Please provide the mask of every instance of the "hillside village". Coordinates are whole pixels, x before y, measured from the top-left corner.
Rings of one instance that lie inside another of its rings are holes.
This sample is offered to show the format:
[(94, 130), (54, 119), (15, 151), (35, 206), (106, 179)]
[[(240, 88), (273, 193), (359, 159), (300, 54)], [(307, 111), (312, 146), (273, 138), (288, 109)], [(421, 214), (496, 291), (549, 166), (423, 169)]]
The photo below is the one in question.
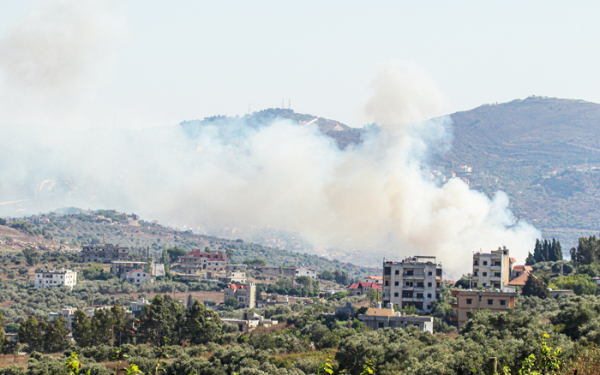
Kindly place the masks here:
[[(469, 262), (472, 271), (457, 281), (445, 280), (443, 265), (432, 256), (417, 255), (395, 260), (385, 260), (380, 270), (366, 274), (349, 274), (339, 269), (325, 269), (301, 265), (273, 265), (260, 258), (238, 260), (233, 249), (219, 246), (186, 250), (172, 246), (158, 252), (149, 247), (132, 248), (103, 240), (83, 245), (54, 240), (46, 226), (53, 221), (63, 226), (79, 218), (77, 214), (59, 216), (37, 216), (18, 219), (6, 218), (0, 223), (0, 229), (15, 236), (9, 240), (5, 237), (1, 245), (3, 264), (0, 274), (7, 292), (0, 293), (0, 310), (5, 318), (6, 336), (5, 352), (15, 350), (25, 353), (35, 346), (24, 332), (24, 325), (42, 324), (60, 332), (63, 347), (83, 344), (80, 324), (84, 318), (93, 323), (117, 313), (132, 324), (128, 329), (126, 342), (140, 342), (146, 333), (133, 322), (148, 318), (156, 303), (173, 302), (178, 309), (195, 309), (198, 303), (213, 314), (237, 338), (258, 332), (262, 335), (285, 331), (309, 310), (316, 321), (344, 324), (357, 332), (404, 330), (456, 337), (457, 332), (466, 332), (475, 319), (480, 319), (490, 313), (503, 315), (523, 310), (525, 301), (546, 297), (564, 304), (579, 296), (594, 295), (599, 291), (600, 276), (583, 267), (584, 274), (575, 274), (574, 262), (564, 260), (559, 242), (540, 240), (524, 264), (510, 255), (510, 249), (501, 246), (494, 250), (474, 252)], [(27, 296), (39, 295), (36, 290), (51, 292), (53, 302), (41, 309), (33, 307)], [(145, 225), (136, 215), (126, 215), (122, 225)], [(600, 243), (591, 237), (587, 242), (599, 248), (595, 259), (600, 259)], [(95, 213), (92, 220), (110, 221), (108, 217)], [(583, 247), (580, 255), (575, 248), (570, 255), (576, 259), (585, 255)], [(114, 336), (109, 343), (115, 345)]]

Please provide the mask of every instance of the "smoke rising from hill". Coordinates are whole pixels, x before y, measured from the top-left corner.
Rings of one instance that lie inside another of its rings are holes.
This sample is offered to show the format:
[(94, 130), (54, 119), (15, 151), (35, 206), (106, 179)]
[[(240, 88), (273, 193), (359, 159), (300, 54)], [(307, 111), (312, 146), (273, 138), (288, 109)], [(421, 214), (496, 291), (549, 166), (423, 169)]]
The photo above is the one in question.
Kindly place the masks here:
[[(303, 126), (281, 119), (260, 127), (250, 126), (238, 117), (225, 124), (206, 122), (191, 136), (179, 126), (134, 130), (87, 130), (46, 127), (4, 126), (0, 130), (0, 214), (23, 215), (65, 206), (108, 208), (137, 213), (169, 224), (192, 227), (238, 227), (246, 231), (267, 226), (298, 232), (318, 249), (335, 253), (339, 259), (345, 253), (366, 264), (379, 265), (382, 256), (398, 260), (407, 255), (436, 255), (452, 278), (470, 270), (472, 251), (507, 246), (521, 262), (539, 234), (535, 228), (513, 219), (506, 194), (498, 193), (492, 200), (470, 189), (463, 181), (454, 178), (441, 186), (430, 180), (426, 160), (431, 152), (449, 148), (451, 137), (451, 117), (435, 117), (447, 112), (446, 100), (430, 77), (415, 63), (390, 62), (380, 68), (372, 84), (373, 96), (365, 105), (365, 115), (382, 125), (366, 128), (362, 143), (341, 150), (313, 124)], [(13, 115), (33, 108), (32, 116), (20, 117), (21, 123), (49, 118), (72, 120), (80, 117), (89, 91), (98, 85), (115, 44), (123, 33), (118, 19), (93, 3), (78, 3), (67, 12), (62, 14), (60, 6), (47, 8), (33, 19), (41, 22), (24, 23), (0, 43), (0, 68), (4, 77), (0, 92), (14, 99)], [(102, 29), (103, 22), (92, 16), (98, 9), (109, 25), (115, 24), (117, 32)], [(95, 56), (110, 56), (97, 64)]]

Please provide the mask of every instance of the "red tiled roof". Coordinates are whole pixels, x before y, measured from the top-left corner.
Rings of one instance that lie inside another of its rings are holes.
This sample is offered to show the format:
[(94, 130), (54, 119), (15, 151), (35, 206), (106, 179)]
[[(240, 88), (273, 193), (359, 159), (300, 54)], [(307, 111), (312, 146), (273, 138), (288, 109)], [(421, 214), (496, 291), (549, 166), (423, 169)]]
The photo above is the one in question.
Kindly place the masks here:
[(529, 277), (531, 276), (535, 278), (535, 276), (526, 271), (523, 274), (509, 282), (508, 285), (511, 286), (525, 286), (526, 283)]
[(243, 289), (247, 289), (247, 286), (245, 285), (233, 284), (231, 284), (226, 287), (229, 289), (234, 289), (232, 290)]
[(532, 270), (533, 272), (533, 268), (531, 266), (525, 265), (527, 266), (524, 266), (525, 271), (531, 272)]
[(380, 280), (383, 280), (383, 276), (368, 276), (364, 279)]
[(509, 257), (509, 261), (512, 263), (516, 263), (516, 258), (511, 257), (510, 259)]
[(517, 265), (513, 267), (515, 270), (524, 270), (524, 267), (526, 266), (521, 265)]
[(358, 283), (354, 283), (349, 286), (348, 289), (356, 289), (368, 287), (374, 289), (382, 290), (382, 286), (380, 284), (372, 282), (360, 282)]

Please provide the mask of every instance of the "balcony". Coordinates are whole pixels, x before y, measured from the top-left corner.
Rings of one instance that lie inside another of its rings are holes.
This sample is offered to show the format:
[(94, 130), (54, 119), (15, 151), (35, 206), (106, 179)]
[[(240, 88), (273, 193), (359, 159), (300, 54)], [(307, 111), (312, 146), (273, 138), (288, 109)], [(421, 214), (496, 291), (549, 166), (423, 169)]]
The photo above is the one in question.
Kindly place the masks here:
[(458, 309), (458, 304), (451, 304), (451, 308), (454, 309)]

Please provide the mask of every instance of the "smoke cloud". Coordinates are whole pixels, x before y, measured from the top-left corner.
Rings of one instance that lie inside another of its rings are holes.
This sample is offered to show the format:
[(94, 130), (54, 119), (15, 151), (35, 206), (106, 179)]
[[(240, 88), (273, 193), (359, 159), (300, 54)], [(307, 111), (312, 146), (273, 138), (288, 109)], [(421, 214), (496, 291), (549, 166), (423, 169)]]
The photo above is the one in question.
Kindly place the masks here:
[(194, 229), (237, 228), (236, 236), (250, 238), (253, 230), (268, 227), (294, 233), (308, 241), (316, 252), (367, 265), (380, 265), (383, 256), (396, 261), (413, 254), (436, 255), (450, 278), (470, 270), (472, 252), (506, 246), (522, 261), (540, 233), (525, 222), (516, 222), (508, 207), (508, 197), (500, 191), (491, 199), (469, 188), (461, 179), (452, 179), (441, 185), (429, 179), (428, 155), (449, 149), (451, 138), (451, 120), (447, 113), (447, 101), (424, 69), (411, 62), (390, 62), (379, 69), (372, 84), (373, 94), (364, 107), (365, 116), (380, 125), (363, 128), (362, 143), (340, 150), (332, 139), (322, 134), (315, 123), (303, 125), (279, 118), (261, 126), (246, 123), (246, 117), (201, 123), (191, 132), (179, 126), (133, 130), (71, 129), (53, 126), (23, 126), (27, 123), (75, 125), (82, 117), (87, 104), (106, 75), (126, 28), (120, 17), (98, 2), (61, 1), (41, 4), (0, 43), (0, 101), (3, 123), (15, 119), (20, 125), (0, 127), (0, 215), (21, 216), (68, 206), (115, 209), (135, 213), (170, 224)]
[(0, 40), (0, 106), (2, 123), (30, 123), (60, 125), (60, 126), (80, 124), (88, 106), (93, 99), (97, 89), (110, 70), (115, 61), (118, 46), (124, 41), (127, 34), (124, 20), (120, 13), (111, 10), (108, 2), (95, 0), (88, 1), (66, 0), (57, 1), (39, 1), (30, 11), (7, 35)]

